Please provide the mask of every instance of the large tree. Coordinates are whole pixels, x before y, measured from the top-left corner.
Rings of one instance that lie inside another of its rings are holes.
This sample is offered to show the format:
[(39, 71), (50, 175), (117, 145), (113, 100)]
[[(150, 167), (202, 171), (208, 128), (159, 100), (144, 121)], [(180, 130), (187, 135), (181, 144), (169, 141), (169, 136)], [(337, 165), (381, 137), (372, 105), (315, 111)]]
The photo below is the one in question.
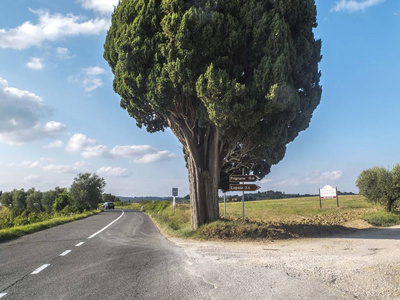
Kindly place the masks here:
[(114, 74), (114, 89), (121, 97), (121, 105), (136, 121), (139, 127), (145, 126), (150, 133), (169, 127), (182, 144), (189, 174), (192, 223), (194, 229), (202, 224), (219, 218), (218, 194), (221, 172), (228, 173), (241, 168), (262, 178), (269, 173), (271, 165), (278, 163), (284, 156), (287, 144), (308, 127), (311, 117), (321, 98), (319, 66), (321, 42), (313, 37), (313, 29), (317, 26), (315, 0), (122, 0), (114, 11), (104, 47), (104, 55)]

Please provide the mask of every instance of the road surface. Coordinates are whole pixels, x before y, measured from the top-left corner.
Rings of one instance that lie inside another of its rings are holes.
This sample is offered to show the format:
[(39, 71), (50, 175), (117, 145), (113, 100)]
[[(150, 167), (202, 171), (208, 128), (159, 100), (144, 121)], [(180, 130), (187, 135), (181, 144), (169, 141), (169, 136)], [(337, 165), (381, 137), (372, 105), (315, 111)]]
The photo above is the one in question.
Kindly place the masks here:
[(0, 244), (0, 300), (17, 299), (181, 299), (241, 299), (275, 299), (400, 299), (400, 227), (377, 229), (359, 230), (349, 234), (324, 238), (255, 243), (230, 243), (189, 241), (163, 237), (148, 217), (143, 212), (114, 210)]
[[(156, 227), (144, 213), (136, 211), (111, 210), (85, 219), (62, 225), (0, 244), (0, 300), (17, 299), (164, 299), (208, 299), (208, 292), (212, 287), (205, 283), (198, 277), (191, 275), (186, 271), (187, 257), (181, 248), (176, 246), (161, 235)], [(118, 218), (120, 218), (108, 228), (89, 239), (94, 234)]]

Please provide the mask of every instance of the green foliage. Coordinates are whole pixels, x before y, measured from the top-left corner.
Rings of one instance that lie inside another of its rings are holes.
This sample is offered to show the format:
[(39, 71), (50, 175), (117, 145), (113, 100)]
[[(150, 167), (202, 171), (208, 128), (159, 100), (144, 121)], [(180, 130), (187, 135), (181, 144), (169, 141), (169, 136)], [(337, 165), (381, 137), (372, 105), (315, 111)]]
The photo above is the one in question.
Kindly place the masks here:
[(80, 173), (74, 180), (70, 188), (71, 204), (77, 211), (81, 212), (85, 210), (90, 210), (97, 209), (99, 204), (102, 200), (102, 196), (105, 185), (105, 180), (96, 174), (84, 173), (85, 174)]
[(392, 208), (400, 198), (400, 164), (396, 164), (391, 171), (382, 167), (375, 167), (362, 171), (357, 180), (356, 184), (359, 189), (359, 193), (367, 198), (367, 200), (376, 204), (384, 205), (387, 211), (390, 212)]
[(363, 216), (363, 219), (369, 223), (375, 226), (384, 227), (392, 226), (400, 224), (400, 216), (398, 213), (394, 213), (383, 211), (380, 211), (376, 212), (372, 212), (367, 214)]
[(2, 205), (2, 206), (9, 207), (12, 205), (13, 197), (13, 193), (11, 192), (4, 192), (1, 194), (0, 201)]
[(65, 188), (63, 191), (56, 196), (53, 205), (53, 209), (54, 211), (59, 212), (66, 208), (67, 206), (71, 205), (71, 197), (67, 190)]
[[(241, 164), (261, 177), (269, 173), (271, 165), (277, 163), (283, 158), (287, 144), (308, 127), (313, 111), (320, 102), (321, 92), (318, 64), (321, 59), (321, 42), (314, 39), (313, 30), (316, 26), (316, 10), (314, 0), (257, 0), (249, 1), (231, 0), (187, 1), (181, 0), (159, 1), (126, 0), (120, 2), (112, 17), (112, 25), (107, 35), (104, 47), (104, 57), (108, 62), (114, 74), (114, 89), (121, 97), (121, 105), (136, 121), (139, 127), (145, 126), (149, 132), (159, 131), (169, 126), (183, 143), (182, 136), (186, 134), (185, 128), (193, 133), (192, 138), (198, 142), (197, 135), (203, 137), (204, 133), (201, 128), (214, 128), (221, 138), (225, 168), (237, 164), (237, 155), (240, 155)], [(184, 150), (187, 155), (189, 145), (184, 145)], [(236, 157), (230, 154), (233, 149)]]
[(14, 216), (20, 215), (26, 208), (26, 201), (27, 193), (22, 189), (20, 190), (15, 190), (13, 191), (12, 206), (12, 212)]
[(104, 193), (102, 196), (102, 202), (115, 202), (119, 201), (119, 198), (117, 196), (113, 195), (110, 193)]

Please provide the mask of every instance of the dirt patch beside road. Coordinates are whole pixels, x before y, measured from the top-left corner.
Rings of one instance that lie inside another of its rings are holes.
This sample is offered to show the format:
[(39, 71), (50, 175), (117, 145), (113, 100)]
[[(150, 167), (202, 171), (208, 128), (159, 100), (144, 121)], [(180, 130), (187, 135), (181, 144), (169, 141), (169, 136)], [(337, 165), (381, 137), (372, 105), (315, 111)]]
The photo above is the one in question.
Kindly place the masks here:
[(187, 266), (187, 271), (215, 287), (210, 293), (211, 299), (400, 299), (400, 225), (390, 228), (354, 230), (350, 233), (337, 234), (329, 237), (300, 239), (282, 241), (250, 243), (216, 242), (206, 242), (190, 241), (171, 238), (175, 243), (183, 248), (188, 255)]

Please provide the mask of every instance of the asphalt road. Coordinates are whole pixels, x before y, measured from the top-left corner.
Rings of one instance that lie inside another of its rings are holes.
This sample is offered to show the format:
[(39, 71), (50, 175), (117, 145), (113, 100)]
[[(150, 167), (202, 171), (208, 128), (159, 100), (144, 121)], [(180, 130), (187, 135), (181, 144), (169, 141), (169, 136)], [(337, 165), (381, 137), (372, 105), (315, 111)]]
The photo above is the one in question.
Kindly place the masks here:
[(209, 299), (209, 292), (214, 287), (206, 283), (199, 277), (188, 273), (187, 266), (190, 262), (184, 251), (173, 243), (164, 238), (146, 214), (136, 211), (111, 210), (85, 219), (62, 225), (0, 244), (0, 300), (17, 299), (173, 299)]

